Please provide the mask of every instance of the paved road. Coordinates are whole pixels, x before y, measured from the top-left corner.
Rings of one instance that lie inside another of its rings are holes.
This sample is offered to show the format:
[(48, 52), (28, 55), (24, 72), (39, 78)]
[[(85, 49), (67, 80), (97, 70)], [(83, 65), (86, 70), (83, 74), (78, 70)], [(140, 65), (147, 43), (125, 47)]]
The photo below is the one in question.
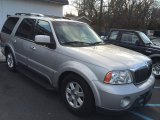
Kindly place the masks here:
[(144, 107), (144, 108), (132, 113), (128, 111), (125, 115), (119, 116), (97, 114), (97, 113), (87, 118), (81, 118), (74, 115), (69, 112), (65, 107), (58, 92), (54, 91), (51, 91), (47, 90), (35, 83), (31, 80), (23, 75), (19, 73), (15, 73), (9, 72), (4, 63), (1, 63), (0, 66), (0, 120), (150, 120), (154, 119), (155, 120), (159, 120), (160, 118), (160, 90), (159, 88), (160, 84), (160, 80), (157, 80), (156, 84), (157, 88), (154, 89), (153, 98), (152, 96), (151, 104), (148, 104), (148, 106), (153, 106), (154, 104), (154, 107)]

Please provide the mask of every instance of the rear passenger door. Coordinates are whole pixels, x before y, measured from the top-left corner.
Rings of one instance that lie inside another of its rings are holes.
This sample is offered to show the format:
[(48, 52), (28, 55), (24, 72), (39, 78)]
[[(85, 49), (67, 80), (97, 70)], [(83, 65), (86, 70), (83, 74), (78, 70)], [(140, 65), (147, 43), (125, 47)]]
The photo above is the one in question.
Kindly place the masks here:
[(27, 63), (27, 58), (29, 53), (30, 55), (28, 47), (30, 46), (30, 44), (34, 42), (34, 29), (36, 22), (36, 20), (35, 19), (25, 18), (24, 18), (20, 24), (15, 34), (14, 41), (15, 39), (15, 47), (17, 50), (16, 55), (17, 53), (18, 61), (19, 62), (27, 66), (28, 65)]

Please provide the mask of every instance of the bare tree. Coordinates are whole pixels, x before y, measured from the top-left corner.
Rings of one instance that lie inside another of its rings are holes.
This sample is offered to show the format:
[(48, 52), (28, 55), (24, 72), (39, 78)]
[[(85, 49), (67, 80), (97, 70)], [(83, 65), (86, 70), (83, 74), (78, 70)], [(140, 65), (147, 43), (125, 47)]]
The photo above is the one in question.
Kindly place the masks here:
[(84, 15), (90, 18), (94, 22), (96, 26), (95, 29), (96, 29), (98, 33), (104, 29), (117, 28), (139, 29), (144, 29), (148, 27), (148, 26), (151, 22), (150, 21), (152, 20), (155, 13), (155, 10), (152, 8), (158, 7), (155, 4), (155, 0), (74, 0), (73, 4), (74, 4), (78, 11), (79, 15)]

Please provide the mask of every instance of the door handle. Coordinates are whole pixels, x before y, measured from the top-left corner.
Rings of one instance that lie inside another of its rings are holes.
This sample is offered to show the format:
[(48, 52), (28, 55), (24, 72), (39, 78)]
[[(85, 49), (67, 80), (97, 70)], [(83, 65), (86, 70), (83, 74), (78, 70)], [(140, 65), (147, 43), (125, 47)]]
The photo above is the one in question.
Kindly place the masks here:
[(31, 49), (35, 51), (36, 49), (36, 47), (31, 47)]

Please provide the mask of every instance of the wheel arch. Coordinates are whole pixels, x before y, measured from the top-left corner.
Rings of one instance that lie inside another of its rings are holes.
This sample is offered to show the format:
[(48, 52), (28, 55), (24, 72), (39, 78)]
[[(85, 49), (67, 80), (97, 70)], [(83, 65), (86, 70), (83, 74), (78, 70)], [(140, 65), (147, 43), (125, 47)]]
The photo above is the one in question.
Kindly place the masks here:
[(71, 65), (67, 66), (69, 65), (66, 65), (60, 69), (64, 69), (59, 71), (62, 71), (57, 76), (56, 80), (55, 87), (57, 87), (57, 89), (60, 89), (61, 84), (65, 77), (70, 74), (74, 74), (79, 76), (84, 79), (84, 80), (90, 88), (94, 98), (95, 104), (96, 105), (100, 105), (100, 96), (97, 88), (95, 84), (94, 85), (94, 81), (98, 80), (96, 76), (87, 66), (77, 63), (76, 62), (76, 66), (75, 63), (73, 66), (73, 63), (71, 67)]
[(95, 105), (99, 105), (100, 100), (97, 98), (99, 98), (99, 94), (97, 93), (96, 86), (92, 83), (87, 83), (89, 82), (85, 80), (84, 77), (83, 77), (77, 73), (72, 71), (66, 71), (62, 73), (59, 78), (58, 84), (58, 88), (60, 91), (62, 83), (64, 79), (67, 75), (72, 74), (76, 75), (82, 78), (83, 80), (84, 78), (84, 81), (88, 86), (91, 91), (91, 92), (93, 96)]
[(149, 56), (152, 60), (153, 61), (158, 59), (159, 61), (160, 59), (160, 54), (154, 54)]
[(16, 57), (14, 51), (14, 50), (10, 45), (6, 45), (4, 48), (4, 54), (6, 57), (7, 53), (7, 52), (11, 51), (14, 57), (16, 64), (17, 62), (16, 61)]

